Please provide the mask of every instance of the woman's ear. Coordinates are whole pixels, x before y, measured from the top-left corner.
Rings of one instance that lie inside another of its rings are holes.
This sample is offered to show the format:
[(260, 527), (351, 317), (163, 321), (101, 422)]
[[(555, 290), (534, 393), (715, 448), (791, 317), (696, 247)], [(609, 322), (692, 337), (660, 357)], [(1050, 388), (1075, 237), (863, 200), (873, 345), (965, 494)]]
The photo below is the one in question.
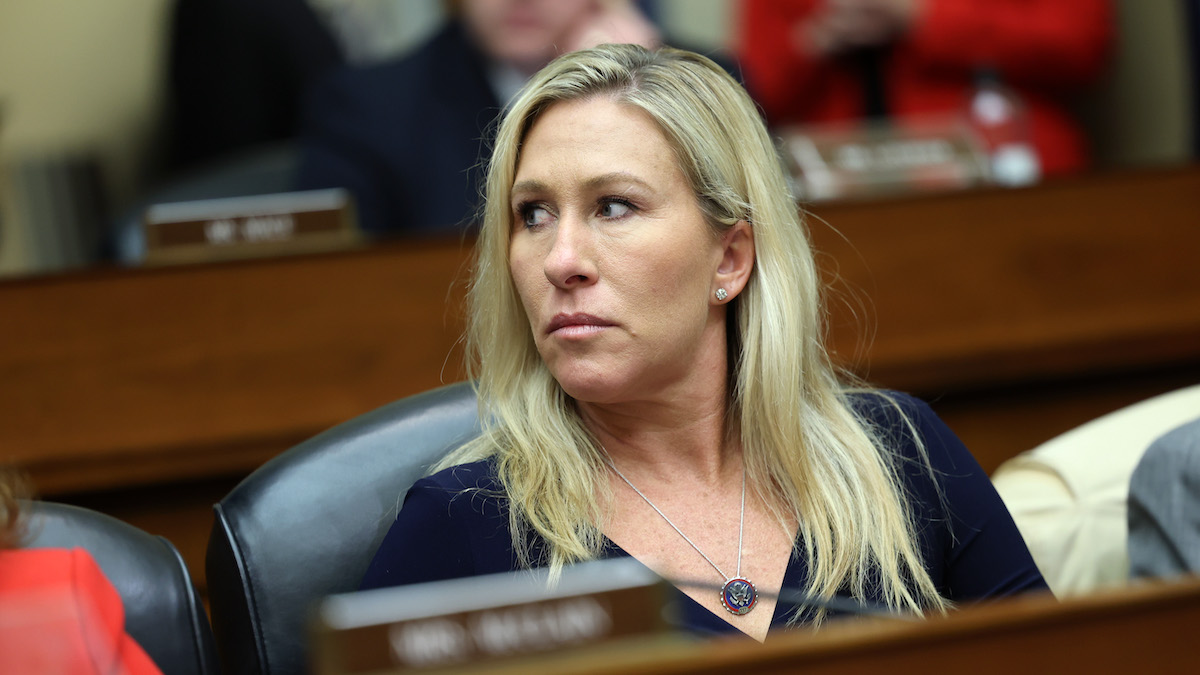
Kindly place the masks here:
[[(755, 263), (755, 247), (752, 225), (741, 219), (721, 235), (722, 256), (714, 278), (712, 301), (718, 304), (723, 304), (737, 296), (747, 284)], [(723, 289), (725, 293), (719, 293), (717, 289)]]

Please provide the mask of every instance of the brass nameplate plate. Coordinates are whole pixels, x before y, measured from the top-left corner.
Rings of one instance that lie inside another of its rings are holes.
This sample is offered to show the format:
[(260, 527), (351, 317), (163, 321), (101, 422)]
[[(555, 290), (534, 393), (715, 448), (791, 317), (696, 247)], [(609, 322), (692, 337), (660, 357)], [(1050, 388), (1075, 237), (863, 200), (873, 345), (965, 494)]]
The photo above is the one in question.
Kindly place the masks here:
[(144, 218), (146, 250), (145, 262), (152, 265), (220, 260), (336, 250), (358, 245), (362, 239), (355, 223), (351, 198), (344, 189), (328, 189), (153, 205), (147, 209)]
[(456, 669), (508, 659), (582, 649), (640, 637), (664, 635), (668, 626), (663, 614), (665, 597), (661, 580), (631, 558), (587, 562), (568, 569), (555, 587), (547, 589), (545, 573), (538, 571), (484, 576), (332, 596), (322, 601), (315, 615), (314, 671), (323, 675), (397, 672), (418, 669)]

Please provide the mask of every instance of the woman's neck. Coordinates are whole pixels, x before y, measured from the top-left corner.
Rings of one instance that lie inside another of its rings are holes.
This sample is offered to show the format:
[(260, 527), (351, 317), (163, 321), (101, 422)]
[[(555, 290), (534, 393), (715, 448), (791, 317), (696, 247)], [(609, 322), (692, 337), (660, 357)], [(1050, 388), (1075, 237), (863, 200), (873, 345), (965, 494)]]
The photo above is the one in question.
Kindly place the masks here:
[(722, 391), (720, 396), (701, 398), (678, 397), (665, 405), (643, 402), (615, 405), (578, 404), (584, 423), (601, 444), (614, 464), (630, 475), (640, 475), (653, 480), (671, 481), (683, 479), (708, 483), (727, 479), (731, 473), (741, 471), (740, 445), (735, 434), (730, 434), (726, 400)]

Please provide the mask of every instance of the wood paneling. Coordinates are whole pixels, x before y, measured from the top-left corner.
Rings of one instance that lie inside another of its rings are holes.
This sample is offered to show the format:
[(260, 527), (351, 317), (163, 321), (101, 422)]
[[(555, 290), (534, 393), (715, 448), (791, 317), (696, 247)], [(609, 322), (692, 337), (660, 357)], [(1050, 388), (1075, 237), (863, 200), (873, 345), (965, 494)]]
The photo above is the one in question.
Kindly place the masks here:
[(456, 284), (469, 248), (460, 242), (411, 242), (359, 252), (167, 269), (114, 271), (0, 283), (0, 315), (13, 319), (0, 336), (0, 447), (6, 457), (24, 466), (45, 495), (250, 470), (280, 451), (328, 427), (398, 398), (462, 378), (454, 346), (461, 331), (461, 285)]
[(860, 365), (873, 381), (925, 393), (1161, 365), (1200, 358), (1200, 277), (1195, 271), (1200, 253), (1200, 171), (1193, 169), (1098, 176), (1069, 180), (1020, 191), (988, 190), (871, 205), (851, 204), (814, 209), (828, 226), (814, 220), (809, 224), (827, 270), (842, 277), (834, 292), (851, 302), (832, 301), (832, 346), (850, 361), (863, 352), (862, 335), (872, 335), (851, 313), (860, 298), (874, 331)]

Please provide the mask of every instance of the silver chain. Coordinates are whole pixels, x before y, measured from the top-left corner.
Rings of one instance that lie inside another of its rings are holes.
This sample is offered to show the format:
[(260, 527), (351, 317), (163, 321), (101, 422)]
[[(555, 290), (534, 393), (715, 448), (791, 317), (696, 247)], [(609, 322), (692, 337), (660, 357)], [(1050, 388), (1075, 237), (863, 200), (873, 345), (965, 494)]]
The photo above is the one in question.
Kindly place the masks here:
[[(610, 458), (605, 459), (614, 472), (660, 516), (694, 549), (728, 582), (733, 578), (727, 575), (686, 535), (643, 493), (617, 468)], [(741, 577), (740, 570), (744, 528), (746, 474), (745, 467), (743, 466), (741, 509), (737, 565), (737, 577)]]

